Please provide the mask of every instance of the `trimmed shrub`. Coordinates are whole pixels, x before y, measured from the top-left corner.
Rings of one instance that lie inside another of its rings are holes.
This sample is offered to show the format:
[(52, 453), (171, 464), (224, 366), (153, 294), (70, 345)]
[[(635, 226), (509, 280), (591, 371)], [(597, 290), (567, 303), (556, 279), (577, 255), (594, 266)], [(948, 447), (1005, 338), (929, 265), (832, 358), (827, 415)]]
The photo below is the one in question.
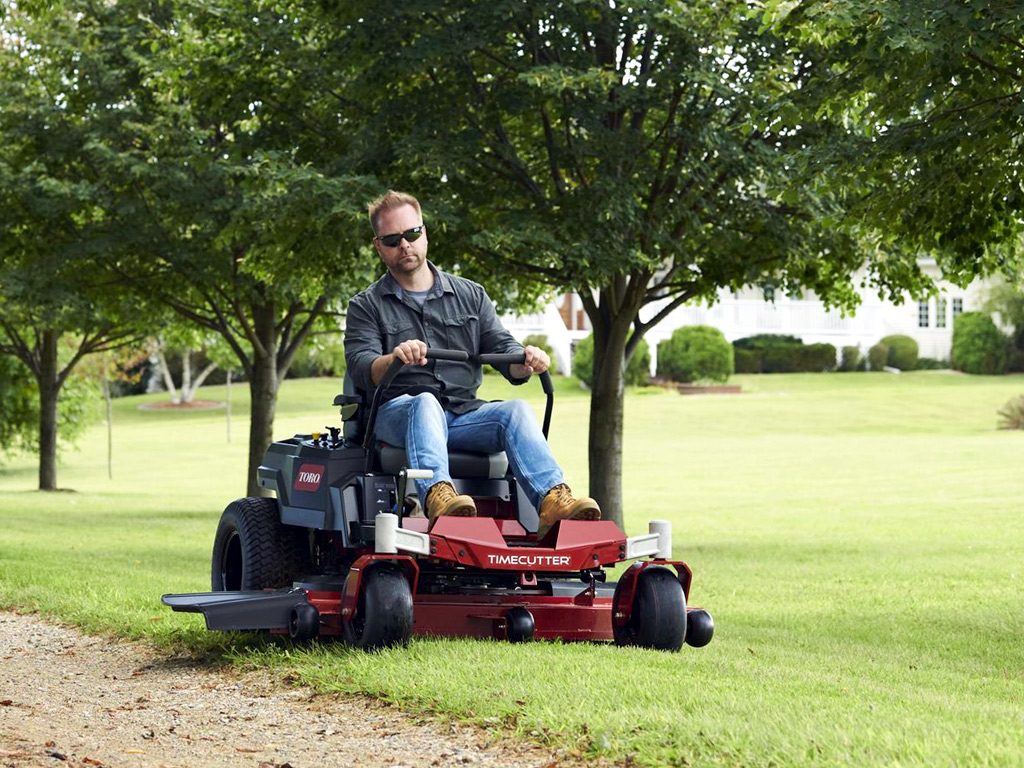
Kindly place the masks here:
[[(593, 383), (594, 342), (592, 334), (576, 344), (573, 355), (572, 364), (573, 374), (589, 388)], [(640, 386), (646, 385), (649, 379), (649, 373), (651, 361), (649, 347), (645, 339), (641, 340), (625, 371), (625, 385)]]
[(870, 348), (868, 354), (868, 362), (870, 370), (875, 371), (881, 371), (888, 363), (889, 354), (890, 350), (888, 345), (883, 342), (880, 342)]
[(832, 344), (824, 343), (805, 345), (800, 350), (800, 354), (798, 358), (798, 372), (823, 372), (834, 371), (837, 366), (837, 350)]
[(841, 360), (839, 367), (839, 371), (850, 372), (857, 371), (863, 369), (864, 358), (859, 346), (843, 346)]
[(738, 349), (749, 349), (760, 350), (772, 347), (800, 346), (804, 343), (801, 338), (789, 335), (775, 334), (758, 334), (753, 336), (740, 338), (733, 342), (733, 346)]
[(650, 377), (651, 358), (649, 346), (645, 339), (641, 339), (636, 350), (627, 367), (625, 384), (633, 386), (645, 386), (649, 383)]
[(1008, 353), (1007, 360), (1007, 372), (1020, 373), (1024, 372), (1024, 350), (1015, 347), (1011, 347)]
[(802, 339), (794, 336), (778, 334), (758, 334), (753, 336), (740, 338), (733, 342), (735, 371), (741, 373), (768, 373), (791, 372), (795, 370), (793, 359), (796, 354), (794, 350), (801, 348), (803, 344)]
[(734, 347), (734, 368), (736, 373), (763, 373), (762, 361), (760, 352), (756, 350)]
[(734, 373), (733, 348), (718, 329), (708, 326), (698, 325), (678, 328), (671, 337), (658, 345), (658, 375), (679, 382), (710, 381), (724, 382)]
[(804, 345), (799, 338), (791, 336), (764, 334), (741, 339), (734, 343), (735, 368), (738, 373), (769, 373), (814, 372), (830, 371), (836, 369), (836, 348), (830, 344), (820, 344)]
[(889, 351), (887, 364), (902, 371), (914, 370), (919, 356), (919, 347), (917, 342), (911, 337), (904, 335), (890, 335), (881, 339), (881, 343), (888, 345)]
[(977, 374), (996, 375), (1005, 373), (1007, 360), (1008, 339), (996, 326), (990, 316), (979, 312), (964, 312), (955, 318), (952, 343), (952, 363), (954, 368), (968, 373)]
[(950, 366), (947, 361), (924, 357), (919, 357), (915, 366), (915, 369), (920, 370), (937, 370), (948, 369)]

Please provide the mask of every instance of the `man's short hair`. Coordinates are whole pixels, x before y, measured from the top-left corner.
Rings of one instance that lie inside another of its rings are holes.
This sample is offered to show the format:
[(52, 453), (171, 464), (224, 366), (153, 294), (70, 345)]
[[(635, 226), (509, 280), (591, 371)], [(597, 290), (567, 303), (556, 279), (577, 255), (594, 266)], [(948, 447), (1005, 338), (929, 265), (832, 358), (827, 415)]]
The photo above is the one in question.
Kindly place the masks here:
[(422, 218), (422, 214), (419, 201), (411, 195), (388, 189), (387, 193), (369, 202), (368, 211), (372, 229), (375, 235), (379, 234), (377, 230), (378, 217), (381, 212), (407, 205), (412, 206)]

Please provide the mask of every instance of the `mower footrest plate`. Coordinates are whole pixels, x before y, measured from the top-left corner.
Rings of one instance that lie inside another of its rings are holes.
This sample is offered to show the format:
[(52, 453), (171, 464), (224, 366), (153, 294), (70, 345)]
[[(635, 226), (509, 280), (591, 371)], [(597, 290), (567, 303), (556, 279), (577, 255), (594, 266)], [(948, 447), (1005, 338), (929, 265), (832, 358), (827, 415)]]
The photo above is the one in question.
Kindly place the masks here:
[(208, 630), (263, 630), (286, 629), (289, 625), (292, 609), (301, 604), (308, 603), (305, 590), (289, 589), (274, 591), (234, 591), (182, 594), (170, 594), (162, 596), (162, 602), (176, 611), (203, 613)]

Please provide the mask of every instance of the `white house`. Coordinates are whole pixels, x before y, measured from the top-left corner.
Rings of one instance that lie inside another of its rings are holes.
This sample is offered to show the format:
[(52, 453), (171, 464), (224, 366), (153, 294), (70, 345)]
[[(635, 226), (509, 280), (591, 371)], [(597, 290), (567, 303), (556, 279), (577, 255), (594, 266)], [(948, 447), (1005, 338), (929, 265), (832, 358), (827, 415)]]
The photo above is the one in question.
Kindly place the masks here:
[[(859, 346), (863, 353), (885, 336), (895, 334), (911, 336), (918, 342), (921, 356), (948, 361), (951, 349), (953, 318), (961, 312), (979, 310), (989, 281), (976, 281), (964, 289), (941, 280), (939, 270), (933, 259), (923, 259), (921, 267), (936, 280), (937, 293), (926, 300), (915, 301), (907, 294), (902, 305), (881, 300), (876, 293), (865, 291), (854, 315), (845, 317), (837, 310), (826, 310), (822, 301), (810, 295), (799, 297), (766, 294), (759, 289), (745, 289), (738, 293), (722, 290), (713, 306), (694, 304), (679, 308), (645, 335), (652, 355), (652, 374), (656, 368), (656, 346), (679, 327), (687, 325), (709, 325), (720, 329), (729, 341), (761, 333), (785, 334), (799, 337), (806, 343), (830, 343), (839, 351), (845, 346)], [(554, 349), (556, 368), (563, 373), (570, 373), (572, 344), (590, 334), (590, 325), (577, 294), (565, 294), (546, 306), (541, 314), (503, 317), (507, 328), (520, 340), (531, 334), (544, 334)], [(650, 304), (642, 310), (641, 318), (649, 318), (659, 310), (659, 304)]]

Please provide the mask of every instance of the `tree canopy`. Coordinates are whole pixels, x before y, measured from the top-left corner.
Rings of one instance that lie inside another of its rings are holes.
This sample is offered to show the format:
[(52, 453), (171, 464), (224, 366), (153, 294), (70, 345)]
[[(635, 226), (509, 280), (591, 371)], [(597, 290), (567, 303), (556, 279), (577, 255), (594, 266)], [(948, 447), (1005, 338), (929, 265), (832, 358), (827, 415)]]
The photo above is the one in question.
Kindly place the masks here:
[(58, 399), (70, 376), (82, 357), (127, 343), (136, 337), (137, 303), (131, 302), (102, 263), (123, 254), (123, 233), (111, 228), (111, 221), (124, 215), (125, 201), (103, 173), (103, 155), (121, 140), (123, 115), (108, 77), (95, 77), (97, 69), (106, 73), (118, 65), (107, 60), (112, 50), (97, 43), (77, 21), (57, 13), (33, 17), (19, 11), (6, 16), (0, 57), (0, 191), (0, 353), (18, 358), (35, 379), (38, 395), (36, 440), (40, 450), (39, 487), (44, 490), (56, 489), (56, 455), (58, 439)]
[(799, 53), (817, 73), (802, 98), (802, 118), (829, 138), (814, 147), (814, 160), (843, 200), (848, 217), (873, 228), (885, 243), (899, 243), (936, 256), (946, 278), (964, 284), (979, 274), (1012, 265), (1017, 258), (1024, 196), (1021, 156), (1024, 116), (1021, 104), (1024, 81), (1024, 8), (1019, 3), (947, 0), (908, 3), (897, 0), (855, 0), (840, 4), (818, 0), (791, 2), (765, 2), (765, 25), (792, 38)]
[[(61, 157), (48, 172), (49, 184), (86, 209), (80, 248), (118, 278), (111, 289), (149, 307), (150, 330), (159, 324), (160, 306), (169, 307), (189, 322), (220, 335), (236, 356), (252, 391), (248, 492), (259, 493), (254, 472), (271, 437), (277, 389), (298, 349), (318, 325), (335, 329), (343, 298), (370, 279), (372, 260), (361, 212), (365, 201), (379, 191), (374, 178), (357, 174), (347, 159), (349, 127), (334, 112), (331, 77), (318, 63), (334, 40), (334, 31), (285, 3), (211, 4), (136, 0), (107, 4), (70, 0), (50, 8), (19, 12), (10, 19), (20, 51), (10, 57), (22, 70), (6, 79), (11, 88), (24, 81), (36, 90), (32, 109), (23, 108), (24, 94), (14, 96), (8, 133), (38, 131), (50, 144), (33, 147), (41, 166)], [(19, 204), (32, 199), (32, 185), (12, 178), (9, 198)], [(40, 233), (58, 208), (49, 202), (27, 218)], [(48, 242), (26, 256), (37, 269), (52, 250)]]

